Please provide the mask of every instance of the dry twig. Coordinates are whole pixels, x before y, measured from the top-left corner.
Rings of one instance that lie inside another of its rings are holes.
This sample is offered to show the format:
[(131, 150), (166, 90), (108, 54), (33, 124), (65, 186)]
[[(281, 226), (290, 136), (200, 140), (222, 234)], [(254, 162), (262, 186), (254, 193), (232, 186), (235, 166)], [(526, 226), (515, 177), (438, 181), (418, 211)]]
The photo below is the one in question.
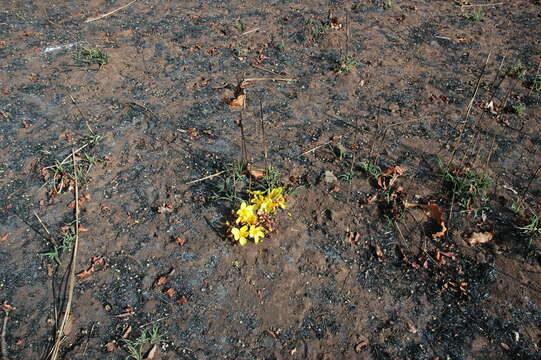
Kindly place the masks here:
[[(75, 189), (74, 188), (75, 202), (75, 239), (72, 253), (70, 271), (68, 282), (68, 297), (62, 321), (60, 326), (57, 330), (54, 346), (51, 352), (50, 360), (57, 360), (61, 343), (63, 340), (63, 336), (65, 327), (70, 315), (73, 298), (73, 293), (75, 285), (75, 270), (77, 257), (79, 238), (79, 195), (77, 177), (74, 177)], [(74, 171), (76, 172), (77, 166), (75, 155), (75, 150), (72, 150), (72, 158)]]
[(127, 4), (113, 10), (109, 12), (95, 17), (91, 17), (84, 21), (84, 23), (87, 23), (102, 19), (115, 13), (131, 5), (138, 0), (133, 0)]

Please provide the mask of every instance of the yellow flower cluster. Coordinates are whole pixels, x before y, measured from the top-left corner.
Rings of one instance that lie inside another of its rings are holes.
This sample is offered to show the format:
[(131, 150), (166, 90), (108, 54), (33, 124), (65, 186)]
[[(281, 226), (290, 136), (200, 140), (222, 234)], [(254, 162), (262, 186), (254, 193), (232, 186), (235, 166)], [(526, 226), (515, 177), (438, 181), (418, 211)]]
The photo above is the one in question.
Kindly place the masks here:
[(243, 201), (240, 207), (236, 212), (237, 218), (235, 222), (239, 227), (231, 227), (231, 233), (235, 241), (237, 241), (243, 246), (247, 244), (250, 237), (257, 245), (269, 230), (264, 226), (267, 221), (267, 216), (276, 213), (277, 208), (286, 209), (285, 199), (283, 193), (283, 187), (261, 191), (251, 191), (250, 205)]

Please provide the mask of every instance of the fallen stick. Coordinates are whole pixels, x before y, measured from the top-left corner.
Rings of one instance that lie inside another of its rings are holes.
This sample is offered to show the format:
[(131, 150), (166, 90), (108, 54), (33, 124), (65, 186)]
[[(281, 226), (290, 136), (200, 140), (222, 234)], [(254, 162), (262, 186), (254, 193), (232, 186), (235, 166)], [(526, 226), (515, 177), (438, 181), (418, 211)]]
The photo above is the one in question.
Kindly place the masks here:
[(127, 4), (113, 10), (105, 14), (100, 15), (95, 17), (91, 17), (84, 21), (84, 23), (87, 23), (102, 19), (115, 13), (129, 6), (138, 0), (133, 0)]
[(188, 185), (196, 183), (213, 178), (229, 171), (230, 170), (224, 170), (217, 173), (209, 175), (205, 177), (201, 178), (185, 183), (185, 185)]
[[(55, 342), (51, 353), (50, 360), (56, 360), (58, 357), (60, 346), (63, 340), (64, 329), (68, 320), (70, 315), (75, 284), (75, 270), (77, 257), (79, 238), (78, 236), (79, 232), (79, 195), (77, 177), (74, 177), (75, 189), (75, 239), (72, 253), (70, 271), (68, 282), (68, 297), (62, 321), (60, 326), (57, 331)], [(75, 150), (72, 149), (72, 158), (74, 171), (76, 174), (77, 166), (75, 156)]]
[(6, 339), (6, 333), (7, 323), (9, 315), (9, 310), (4, 309), (5, 313), (2, 330), (0, 337), (0, 346), (1, 348), (2, 360), (9, 360), (8, 355), (7, 343), (5, 337)]
[(332, 139), (311, 149), (304, 152), (299, 155), (299, 157), (303, 156), (315, 151), (320, 148), (325, 146), (341, 138), (342, 137), (341, 135), (337, 137), (339, 138)]
[(243, 82), (260, 81), (282, 81), (291, 82), (296, 80), (293, 78), (247, 78), (243, 80)]

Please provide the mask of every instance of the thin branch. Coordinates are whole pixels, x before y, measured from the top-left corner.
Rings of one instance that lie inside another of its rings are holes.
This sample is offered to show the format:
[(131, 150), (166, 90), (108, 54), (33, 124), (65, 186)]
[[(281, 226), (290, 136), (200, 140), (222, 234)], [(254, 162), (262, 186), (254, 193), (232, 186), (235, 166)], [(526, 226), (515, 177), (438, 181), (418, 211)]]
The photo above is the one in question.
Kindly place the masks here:
[(127, 4), (113, 10), (105, 14), (100, 15), (95, 17), (91, 17), (84, 21), (84, 23), (87, 23), (102, 19), (115, 13), (131, 5), (137, 1), (138, 0), (133, 0)]
[[(77, 260), (77, 256), (79, 239), (79, 194), (77, 177), (74, 175), (75, 190), (74, 188), (75, 202), (75, 238), (70, 267), (70, 272), (68, 282), (68, 297), (64, 314), (61, 324), (57, 331), (55, 342), (51, 355), (50, 360), (56, 360), (58, 357), (61, 343), (63, 340), (63, 335), (65, 327), (70, 315), (72, 305), (74, 288), (75, 286), (75, 269)], [(73, 149), (71, 154), (73, 163), (74, 173), (77, 171), (77, 165), (75, 157), (75, 152)]]
[(6, 333), (7, 325), (9, 314), (9, 310), (3, 309), (5, 313), (4, 322), (3, 320), (3, 325), (0, 337), (0, 346), (1, 348), (2, 360), (9, 360), (8, 355), (8, 351), (6, 339)]
[(230, 170), (224, 170), (219, 172), (218, 172), (192, 181), (185, 183), (185, 185), (188, 185), (200, 182), (206, 180), (211, 179), (229, 171)]

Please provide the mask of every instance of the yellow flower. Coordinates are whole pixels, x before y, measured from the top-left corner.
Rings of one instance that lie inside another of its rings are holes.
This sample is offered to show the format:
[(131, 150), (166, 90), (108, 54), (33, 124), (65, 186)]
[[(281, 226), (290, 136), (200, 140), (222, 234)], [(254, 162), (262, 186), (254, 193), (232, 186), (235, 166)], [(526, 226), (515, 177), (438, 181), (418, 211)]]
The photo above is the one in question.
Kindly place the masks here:
[(233, 227), (231, 230), (231, 234), (232, 233), (235, 240), (239, 242), (241, 246), (243, 246), (247, 244), (247, 236), (249, 236), (249, 230), (247, 225), (245, 225), (240, 228), (241, 229)]
[(284, 196), (283, 198), (283, 189), (284, 188), (281, 187), (270, 190), (269, 193), (268, 197), (274, 202), (276, 206), (281, 208), (284, 209), (286, 208)]
[(240, 223), (253, 224), (257, 221), (257, 217), (254, 213), (254, 205), (247, 205), (246, 202), (241, 202), (241, 206), (237, 212), (238, 218), (236, 219), (236, 223), (238, 224)]
[(261, 237), (262, 239), (265, 235), (264, 231), (263, 233), (264, 227), (260, 226), (251, 225), (249, 231), (249, 236), (253, 239), (256, 244), (259, 243)]

